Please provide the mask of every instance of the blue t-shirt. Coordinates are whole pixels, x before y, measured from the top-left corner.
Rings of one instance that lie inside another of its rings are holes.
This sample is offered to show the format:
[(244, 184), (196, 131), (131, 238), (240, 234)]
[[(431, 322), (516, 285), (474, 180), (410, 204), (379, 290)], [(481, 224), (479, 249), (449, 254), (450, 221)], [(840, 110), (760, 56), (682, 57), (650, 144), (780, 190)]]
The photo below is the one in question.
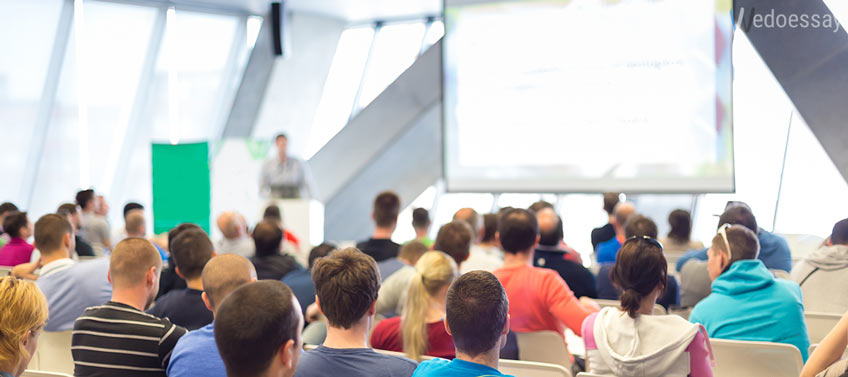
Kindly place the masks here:
[(616, 237), (614, 237), (607, 241), (600, 243), (596, 249), (597, 263), (615, 263), (617, 253), (621, 247), (621, 244)]
[(312, 280), (310, 270), (306, 269), (299, 269), (288, 273), (280, 280), (285, 284), (290, 287), (290, 288), (300, 304), (304, 317), (308, 306), (315, 302), (315, 295), (316, 295), (314, 283)]
[(496, 376), (513, 377), (508, 375), (503, 374), (497, 370), (488, 366), (458, 359), (450, 361), (438, 358), (422, 362), (414, 372), (413, 377), (440, 377), (444, 376), (457, 377), (473, 377)]
[(226, 377), (226, 369), (218, 351), (214, 337), (214, 322), (202, 328), (188, 333), (180, 338), (173, 350), (167, 372), (167, 377)]
[(319, 348), (302, 353), (294, 377), (314, 377), (335, 376), (358, 377), (407, 377), (412, 375), (417, 366), (416, 362), (407, 358), (388, 355), (379, 353), (370, 348), (338, 349), (319, 346)]

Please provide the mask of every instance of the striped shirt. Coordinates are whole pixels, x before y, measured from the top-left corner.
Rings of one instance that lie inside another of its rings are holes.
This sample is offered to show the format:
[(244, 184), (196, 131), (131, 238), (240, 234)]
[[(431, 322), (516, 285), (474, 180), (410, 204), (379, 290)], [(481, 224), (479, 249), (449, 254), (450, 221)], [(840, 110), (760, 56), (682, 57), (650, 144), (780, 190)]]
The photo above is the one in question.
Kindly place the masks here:
[(161, 319), (138, 310), (128, 305), (110, 301), (104, 305), (89, 308), (76, 320), (73, 331), (71, 349), (75, 366), (74, 377), (160, 377), (164, 376), (173, 349), (177, 342), (186, 332), (184, 328), (174, 325), (167, 319)]

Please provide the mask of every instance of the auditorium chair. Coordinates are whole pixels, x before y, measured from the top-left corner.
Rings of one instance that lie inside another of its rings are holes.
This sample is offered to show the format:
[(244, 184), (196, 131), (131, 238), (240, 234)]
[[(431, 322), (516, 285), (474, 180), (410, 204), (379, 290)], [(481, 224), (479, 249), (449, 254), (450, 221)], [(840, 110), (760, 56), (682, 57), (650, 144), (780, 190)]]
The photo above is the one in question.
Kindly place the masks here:
[(842, 314), (838, 314), (815, 312), (805, 312), (804, 315), (808, 333), (810, 344), (816, 344), (821, 342), (824, 338), (837, 324), (841, 318)]
[(526, 361), (501, 359), (499, 362), (499, 371), (504, 374), (520, 377), (571, 377), (572, 375), (570, 371), (561, 365)]
[(796, 377), (800, 374), (803, 364), (801, 353), (794, 345), (780, 343), (730, 340), (720, 339), (709, 339), (715, 356), (716, 365), (713, 371), (715, 377), (733, 377), (738, 376), (761, 377)]

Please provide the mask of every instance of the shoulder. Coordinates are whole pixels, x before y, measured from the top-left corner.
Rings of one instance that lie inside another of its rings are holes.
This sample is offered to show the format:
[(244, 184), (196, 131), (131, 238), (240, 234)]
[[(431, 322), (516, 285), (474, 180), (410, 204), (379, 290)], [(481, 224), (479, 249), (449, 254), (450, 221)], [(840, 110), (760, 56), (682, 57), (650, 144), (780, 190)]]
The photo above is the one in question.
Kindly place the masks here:
[(374, 332), (383, 331), (392, 331), (392, 330), (400, 327), (401, 317), (398, 316), (396, 317), (389, 318), (379, 322), (377, 326), (375, 327)]
[(449, 360), (438, 358), (433, 359), (424, 361), (419, 364), (416, 369), (413, 375), (415, 377), (419, 376), (423, 377), (427, 376), (434, 371), (445, 367), (449, 364)]
[(376, 355), (392, 369), (402, 371), (409, 371), (410, 373), (418, 367), (418, 363), (408, 358), (400, 356), (388, 355), (375, 352)]

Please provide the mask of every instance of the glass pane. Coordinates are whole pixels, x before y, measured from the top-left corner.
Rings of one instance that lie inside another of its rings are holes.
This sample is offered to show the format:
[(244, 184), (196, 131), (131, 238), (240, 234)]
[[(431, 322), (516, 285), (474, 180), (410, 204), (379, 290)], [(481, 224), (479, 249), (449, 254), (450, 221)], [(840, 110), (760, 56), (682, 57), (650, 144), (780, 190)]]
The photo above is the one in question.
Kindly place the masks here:
[(444, 36), (444, 24), (441, 20), (437, 20), (432, 23), (429, 28), (424, 38), (422, 53), (424, 51), (434, 44)]
[(327, 78), (325, 82), (321, 99), (318, 105), (309, 138), (309, 147), (304, 157), (308, 159), (324, 146), (328, 141), (346, 125), (350, 115), (356, 93), (359, 87), (374, 34), (373, 28), (369, 26), (346, 29), (341, 36)]
[[(392, 236), (393, 240), (398, 243), (403, 243), (415, 239), (415, 232), (412, 226), (412, 213), (415, 208), (424, 208), (431, 212), (437, 190), (436, 186), (430, 186), (423, 192), (407, 207), (398, 215), (398, 225)], [(439, 229), (432, 221), (433, 213), (430, 213), (431, 223), (430, 233), (432, 233), (431, 238), (435, 238), (435, 232)]]
[(494, 199), (493, 195), (489, 193), (446, 193), (440, 196), (435, 215), (431, 213), (434, 229), (431, 229), (431, 234), (435, 234), (433, 231), (437, 232), (439, 227), (444, 224), (451, 221), (454, 214), (457, 210), (466, 207), (474, 208), (480, 215), (491, 212)]
[(2, 130), (2, 148), (6, 157), (0, 160), (0, 171), (3, 177), (4, 184), (0, 184), (0, 201), (12, 201), (21, 206), (26, 204), (19, 202), (21, 185), (34, 125), (49, 63), (57, 25), (63, 0), (18, 0), (16, 1), (0, 1), (0, 49), (4, 57), (0, 59), (0, 117), (3, 121)]
[(409, 67), (416, 59), (420, 50), (422, 40), (425, 30), (425, 24), (421, 22), (411, 23), (387, 24), (382, 27), (377, 34), (373, 52), (369, 62), (358, 104), (358, 109), (364, 108)]
[(510, 207), (519, 208), (523, 208), (525, 209), (535, 202), (540, 200), (542, 198), (540, 194), (514, 193), (504, 193), (499, 196), (497, 204), (498, 208)]

